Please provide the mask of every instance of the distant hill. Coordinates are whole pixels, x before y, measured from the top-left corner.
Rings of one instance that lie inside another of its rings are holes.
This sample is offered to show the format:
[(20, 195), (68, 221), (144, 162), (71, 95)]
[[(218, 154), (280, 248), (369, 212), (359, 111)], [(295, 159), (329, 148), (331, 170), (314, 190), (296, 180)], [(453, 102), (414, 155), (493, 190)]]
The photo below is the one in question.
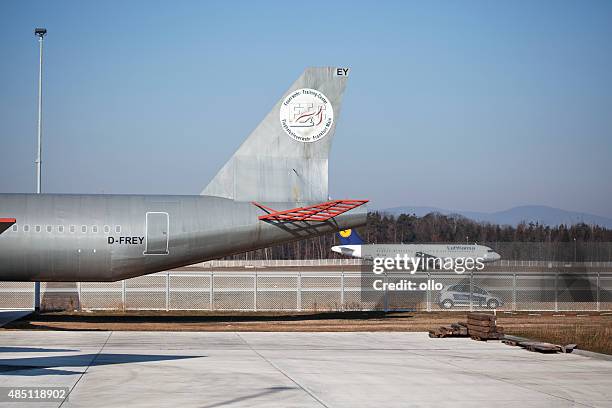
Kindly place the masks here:
[(484, 222), (489, 222), (495, 224), (515, 226), (521, 222), (537, 222), (544, 225), (553, 226), (562, 224), (569, 225), (580, 223), (593, 224), (608, 228), (612, 228), (612, 218), (608, 218), (596, 215), (585, 213), (569, 211), (546, 206), (531, 205), (529, 206), (519, 206), (511, 208), (507, 210), (489, 213), (469, 211), (451, 210), (434, 207), (412, 207), (408, 206), (383, 209), (379, 211), (389, 214), (398, 215), (403, 213), (408, 214), (414, 214), (420, 217), (433, 212), (437, 212), (445, 215), (458, 214), (475, 221)]

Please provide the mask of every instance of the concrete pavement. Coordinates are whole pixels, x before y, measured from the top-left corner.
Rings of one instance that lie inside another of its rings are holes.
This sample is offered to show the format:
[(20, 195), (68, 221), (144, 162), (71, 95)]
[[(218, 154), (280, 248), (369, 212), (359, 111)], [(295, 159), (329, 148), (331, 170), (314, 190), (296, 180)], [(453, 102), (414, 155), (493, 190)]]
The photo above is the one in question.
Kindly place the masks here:
[(88, 332), (0, 331), (0, 387), (51, 386), (68, 386), (72, 392), (65, 403), (38, 403), (36, 407), (102, 407), (115, 406), (138, 407), (368, 407), (376, 406), (395, 407), (461, 407), (491, 405), (498, 407), (564, 407), (575, 406), (612, 407), (612, 361), (571, 354), (542, 355), (496, 342), (481, 343), (467, 339), (429, 339), (425, 333), (311, 333), (185, 332)]

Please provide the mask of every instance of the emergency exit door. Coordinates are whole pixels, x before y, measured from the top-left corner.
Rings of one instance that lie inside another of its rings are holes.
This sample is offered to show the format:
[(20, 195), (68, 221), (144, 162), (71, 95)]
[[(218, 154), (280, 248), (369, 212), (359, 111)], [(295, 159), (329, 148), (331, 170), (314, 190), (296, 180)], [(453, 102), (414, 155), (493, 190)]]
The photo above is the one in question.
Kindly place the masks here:
[(169, 230), (169, 215), (165, 212), (146, 212), (146, 244), (144, 254), (147, 255), (168, 255)]

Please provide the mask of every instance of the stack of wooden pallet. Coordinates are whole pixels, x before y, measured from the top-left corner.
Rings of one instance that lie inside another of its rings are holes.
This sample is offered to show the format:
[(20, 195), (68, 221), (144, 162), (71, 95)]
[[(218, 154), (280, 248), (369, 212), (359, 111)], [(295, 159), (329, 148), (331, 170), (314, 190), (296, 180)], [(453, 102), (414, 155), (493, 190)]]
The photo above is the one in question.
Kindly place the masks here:
[(468, 313), (468, 321), (467, 323), (469, 336), (473, 339), (486, 341), (487, 340), (497, 340), (503, 338), (503, 328), (496, 325), (496, 316), (491, 314), (481, 313)]
[(527, 350), (535, 352), (546, 353), (570, 353), (577, 348), (577, 344), (569, 344), (565, 346), (544, 342), (531, 341), (520, 337), (510, 336), (505, 336), (503, 343), (512, 346), (519, 346)]
[(446, 337), (464, 337), (468, 336), (468, 330), (466, 322), (459, 322), (446, 326), (441, 326), (435, 329), (429, 331), (429, 337), (441, 338)]

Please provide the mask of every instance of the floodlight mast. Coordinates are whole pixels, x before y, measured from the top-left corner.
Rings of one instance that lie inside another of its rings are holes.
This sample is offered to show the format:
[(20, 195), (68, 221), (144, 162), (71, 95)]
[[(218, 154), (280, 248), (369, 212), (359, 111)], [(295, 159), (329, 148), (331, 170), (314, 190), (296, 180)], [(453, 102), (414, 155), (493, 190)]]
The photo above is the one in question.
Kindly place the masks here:
[[(36, 28), (34, 32), (39, 40), (39, 66), (38, 89), (38, 109), (37, 132), (37, 156), (36, 161), (37, 183), (37, 194), (40, 194), (42, 190), (41, 179), (42, 149), (42, 78), (43, 56), (43, 39), (47, 32), (46, 28)], [(34, 289), (34, 308), (37, 313), (40, 309), (40, 282), (36, 281)]]
[(38, 89), (38, 111), (37, 134), (37, 157), (36, 161), (37, 177), (37, 193), (41, 194), (41, 179), (42, 147), (42, 77), (43, 55), (43, 39), (47, 32), (47, 30), (43, 28), (35, 28), (35, 34), (39, 40), (39, 66)]

